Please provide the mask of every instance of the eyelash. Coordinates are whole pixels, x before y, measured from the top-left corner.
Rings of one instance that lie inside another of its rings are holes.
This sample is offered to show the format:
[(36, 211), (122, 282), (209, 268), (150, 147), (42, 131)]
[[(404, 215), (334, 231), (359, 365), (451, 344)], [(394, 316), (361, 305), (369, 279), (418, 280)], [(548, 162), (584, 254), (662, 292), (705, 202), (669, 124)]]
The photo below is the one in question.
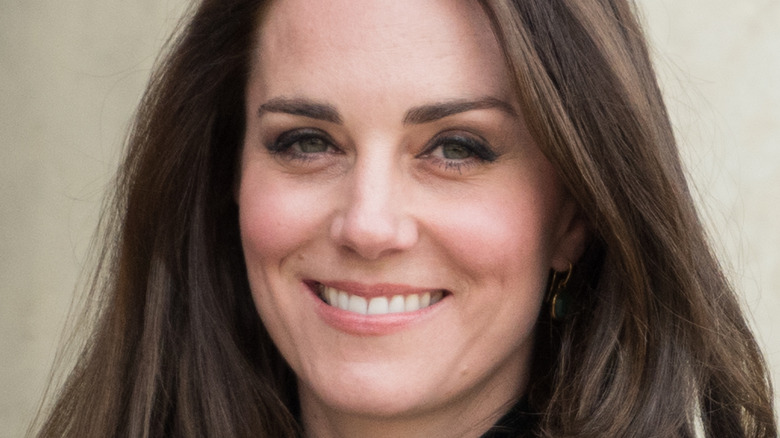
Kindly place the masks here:
[[(463, 169), (484, 163), (494, 162), (498, 158), (498, 154), (491, 148), (483, 140), (479, 140), (467, 135), (450, 133), (436, 137), (430, 144), (418, 157), (428, 157), (433, 159), (435, 164), (447, 171), (461, 173)], [(436, 150), (444, 147), (447, 145), (454, 145), (465, 150), (470, 155), (462, 159), (449, 159), (445, 157), (438, 157), (433, 155)]]
[[(461, 173), (463, 169), (477, 165), (481, 163), (492, 162), (498, 158), (498, 154), (483, 141), (466, 134), (446, 133), (435, 137), (423, 151), (416, 158), (426, 157), (432, 160), (434, 164), (446, 171)], [(314, 160), (322, 154), (338, 154), (342, 153), (330, 136), (318, 129), (307, 128), (287, 131), (279, 135), (267, 148), (270, 153), (284, 158), (291, 161), (298, 161), (304, 163)], [(461, 149), (469, 155), (460, 159), (453, 159), (433, 155), (437, 150), (448, 145), (453, 145)], [(305, 152), (295, 149), (294, 146), (306, 140), (322, 142), (327, 150), (318, 152)]]
[[(340, 150), (334, 146), (334, 141), (324, 132), (317, 129), (306, 128), (287, 131), (278, 136), (271, 144), (267, 145), (268, 151), (274, 155), (280, 156), (292, 161), (298, 161), (307, 162), (315, 159), (317, 155), (324, 153), (340, 153)], [(312, 140), (321, 141), (328, 150), (321, 152), (305, 152), (293, 149), (294, 145), (299, 144), (306, 140)]]

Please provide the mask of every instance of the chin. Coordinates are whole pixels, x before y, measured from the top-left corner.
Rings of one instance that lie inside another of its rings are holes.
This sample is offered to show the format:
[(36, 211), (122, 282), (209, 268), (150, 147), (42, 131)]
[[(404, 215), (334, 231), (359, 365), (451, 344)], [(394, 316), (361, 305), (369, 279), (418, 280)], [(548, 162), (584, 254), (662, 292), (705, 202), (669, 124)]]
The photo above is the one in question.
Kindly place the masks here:
[(334, 412), (354, 416), (372, 418), (397, 418), (417, 416), (434, 409), (448, 397), (436, 397), (436, 390), (420, 382), (409, 379), (404, 376), (394, 375), (378, 370), (371, 372), (362, 368), (343, 379), (335, 379), (325, 382), (319, 382), (311, 386), (299, 379), (299, 390), (301, 394), (301, 402), (304, 408), (309, 400), (320, 402)]

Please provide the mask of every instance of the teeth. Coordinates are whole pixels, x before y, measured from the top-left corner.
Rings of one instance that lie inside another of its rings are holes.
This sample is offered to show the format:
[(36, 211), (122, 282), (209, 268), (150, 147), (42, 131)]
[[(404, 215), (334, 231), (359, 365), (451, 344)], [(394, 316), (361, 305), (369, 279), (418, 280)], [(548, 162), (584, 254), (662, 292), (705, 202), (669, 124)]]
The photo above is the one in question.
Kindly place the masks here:
[(420, 302), (419, 295), (414, 294), (406, 297), (405, 302), (405, 312), (415, 311), (420, 309)]
[(348, 310), (349, 308), (349, 295), (345, 292), (342, 291), (338, 292), (338, 297), (337, 301), (333, 302), (332, 305), (334, 305), (344, 310)]
[(389, 303), (386, 297), (378, 297), (370, 300), (368, 304), (367, 314), (372, 315), (379, 315), (389, 313)]
[(405, 305), (405, 298), (401, 295), (396, 295), (391, 298), (389, 305), (389, 313), (399, 313), (404, 311)]
[(420, 308), (424, 308), (430, 306), (431, 296), (430, 292), (425, 292), (425, 293), (421, 295), (420, 300), (420, 305), (419, 303)]
[(366, 299), (362, 297), (354, 295), (350, 295), (348, 305), (348, 310), (355, 313), (367, 314), (368, 307), (368, 303)]
[(320, 295), (325, 302), (332, 306), (348, 311), (361, 314), (374, 315), (380, 315), (394, 313), (413, 312), (430, 306), (440, 301), (443, 297), (443, 291), (426, 292), (421, 294), (399, 295), (395, 295), (391, 297), (376, 297), (369, 300), (363, 297), (355, 295), (351, 295), (346, 292), (320, 285)]

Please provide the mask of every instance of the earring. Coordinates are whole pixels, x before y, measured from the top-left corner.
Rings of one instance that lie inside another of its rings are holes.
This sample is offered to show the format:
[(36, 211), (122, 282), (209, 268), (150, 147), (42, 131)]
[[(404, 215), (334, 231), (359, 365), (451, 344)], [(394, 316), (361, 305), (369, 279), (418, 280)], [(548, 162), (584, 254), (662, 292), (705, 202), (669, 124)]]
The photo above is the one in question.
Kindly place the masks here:
[(573, 266), (569, 262), (569, 267), (566, 273), (554, 271), (550, 283), (550, 287), (548, 293), (548, 301), (550, 304), (550, 315), (553, 321), (561, 321), (565, 319), (569, 316), (571, 300), (570, 293), (566, 287), (571, 276)]

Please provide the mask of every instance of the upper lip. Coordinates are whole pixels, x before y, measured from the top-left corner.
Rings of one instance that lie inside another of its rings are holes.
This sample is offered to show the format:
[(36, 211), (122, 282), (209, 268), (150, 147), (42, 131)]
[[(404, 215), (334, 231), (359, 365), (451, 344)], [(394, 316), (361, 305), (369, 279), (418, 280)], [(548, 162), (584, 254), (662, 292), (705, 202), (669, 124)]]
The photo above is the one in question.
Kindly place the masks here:
[(415, 287), (407, 285), (387, 283), (367, 284), (350, 281), (306, 281), (306, 283), (316, 291), (321, 286), (325, 286), (346, 292), (351, 295), (355, 295), (367, 298), (386, 296), (421, 294), (426, 292), (441, 291), (446, 292), (444, 289), (438, 288)]

